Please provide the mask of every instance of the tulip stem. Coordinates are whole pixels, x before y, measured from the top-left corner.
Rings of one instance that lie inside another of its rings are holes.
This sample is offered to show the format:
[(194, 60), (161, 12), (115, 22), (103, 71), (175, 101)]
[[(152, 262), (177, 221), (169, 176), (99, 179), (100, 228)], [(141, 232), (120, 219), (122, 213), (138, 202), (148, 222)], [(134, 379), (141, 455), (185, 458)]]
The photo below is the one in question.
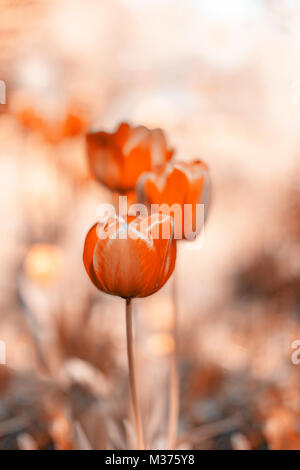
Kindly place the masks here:
[(135, 372), (134, 356), (133, 349), (133, 339), (132, 316), (132, 303), (130, 298), (126, 298), (126, 326), (127, 346), (127, 350), (129, 373), (129, 378), (132, 401), (136, 423), (136, 427), (138, 444), (138, 449), (143, 451), (144, 447), (144, 442), (142, 425), (137, 392)]
[(178, 320), (178, 309), (177, 286), (177, 273), (178, 269), (175, 268), (173, 279), (172, 288), (173, 310), (173, 332), (174, 346), (173, 350), (171, 354), (170, 367), (170, 375), (169, 398), (169, 410), (168, 433), (168, 449), (172, 450), (176, 447), (177, 433), (179, 409), (179, 387), (178, 364), (178, 330), (177, 326)]

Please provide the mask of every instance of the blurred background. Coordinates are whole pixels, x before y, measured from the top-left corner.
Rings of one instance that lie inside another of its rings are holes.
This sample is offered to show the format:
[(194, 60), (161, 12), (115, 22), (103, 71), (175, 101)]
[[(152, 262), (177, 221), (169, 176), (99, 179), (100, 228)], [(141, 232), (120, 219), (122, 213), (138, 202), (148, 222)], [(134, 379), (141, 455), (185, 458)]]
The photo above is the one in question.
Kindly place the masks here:
[[(209, 164), (213, 186), (212, 203), (201, 250), (187, 243), (180, 244), (177, 264), (180, 306), (179, 333), (181, 402), (178, 449), (300, 449), (300, 365), (292, 363), (293, 342), (300, 339), (300, 0), (0, 0), (0, 79), (6, 84), (6, 104), (0, 104), (0, 340), (6, 344), (6, 364), (0, 365), (0, 449), (129, 449), (135, 446), (129, 399), (125, 342), (125, 322), (122, 300), (99, 293), (89, 281), (82, 264), (83, 241), (89, 228), (95, 221), (98, 203), (110, 200), (111, 195), (90, 177), (85, 154), (84, 132), (91, 128), (113, 131), (121, 120), (164, 129), (178, 159), (201, 158)], [(173, 345), (170, 282), (151, 298), (134, 301), (139, 382), (147, 444), (152, 449), (166, 448), (168, 366)]]

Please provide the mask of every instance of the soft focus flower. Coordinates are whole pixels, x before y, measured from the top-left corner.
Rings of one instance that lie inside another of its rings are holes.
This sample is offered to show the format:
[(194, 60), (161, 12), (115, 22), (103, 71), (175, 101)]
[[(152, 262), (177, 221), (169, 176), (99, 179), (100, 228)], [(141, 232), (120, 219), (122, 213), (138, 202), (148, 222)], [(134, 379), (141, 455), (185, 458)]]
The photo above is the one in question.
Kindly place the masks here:
[[(175, 238), (179, 239), (184, 238), (190, 240), (196, 237), (200, 232), (203, 227), (203, 222), (207, 216), (210, 192), (210, 183), (207, 164), (199, 160), (189, 162), (177, 162), (170, 164), (162, 171), (145, 173), (139, 180), (137, 186), (138, 199), (142, 202), (146, 202), (152, 206), (152, 210), (155, 209), (154, 205), (159, 205), (157, 211), (167, 214), (171, 213), (174, 219), (174, 224)], [(199, 211), (200, 205), (204, 205), (204, 215)]]
[(81, 106), (74, 103), (69, 103), (64, 110), (55, 109), (57, 110), (49, 109), (47, 105), (37, 104), (31, 97), (15, 94), (12, 105), (12, 113), (25, 128), (31, 131), (37, 132), (42, 135), (45, 140), (51, 143), (58, 143), (64, 139), (76, 136), (85, 132), (88, 125), (88, 121), (86, 113)]
[(161, 129), (150, 130), (143, 126), (133, 127), (126, 123), (122, 123), (115, 133), (97, 132), (88, 133), (86, 137), (88, 156), (91, 171), (96, 178), (112, 190), (116, 190), (120, 192), (127, 192), (134, 189), (138, 178), (144, 172), (151, 171), (155, 168), (160, 167), (170, 160), (173, 154), (173, 150), (167, 148), (166, 140), (164, 134)]
[(83, 259), (86, 270), (90, 278), (97, 288), (108, 294), (119, 296), (124, 298), (143, 297), (149, 296), (159, 290), (168, 280), (174, 269), (176, 257), (176, 243), (174, 239), (173, 220), (168, 216), (161, 214), (153, 214), (152, 216), (136, 219), (128, 217), (123, 218), (118, 216), (111, 217), (108, 221), (103, 224), (98, 223), (93, 226), (88, 233), (85, 241)]
[(174, 350), (174, 339), (172, 335), (168, 333), (155, 333), (150, 336), (147, 341), (146, 346), (150, 353), (154, 355), (155, 356), (166, 356), (171, 354)]
[(63, 140), (63, 139), (73, 137), (79, 135), (84, 132), (86, 124), (85, 118), (84, 118), (79, 109), (74, 108), (70, 108), (62, 119), (58, 119), (57, 121), (48, 120), (37, 114), (33, 108), (25, 108), (18, 115), (20, 122), (29, 129), (40, 132), (46, 140), (52, 143), (57, 143)]
[(62, 254), (60, 250), (57, 246), (48, 244), (36, 244), (32, 246), (25, 259), (24, 265), (25, 271), (29, 278), (35, 282), (42, 285), (47, 285), (54, 281), (58, 276), (61, 270), (62, 266)]

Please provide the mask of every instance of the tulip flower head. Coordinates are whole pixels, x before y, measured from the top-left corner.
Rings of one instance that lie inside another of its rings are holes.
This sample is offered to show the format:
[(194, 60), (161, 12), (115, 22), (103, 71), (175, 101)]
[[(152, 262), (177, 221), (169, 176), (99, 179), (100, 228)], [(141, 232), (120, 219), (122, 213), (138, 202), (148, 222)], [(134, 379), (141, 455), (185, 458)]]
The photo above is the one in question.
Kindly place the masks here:
[(150, 130), (143, 126), (133, 127), (126, 123), (122, 123), (115, 133), (97, 132), (91, 132), (86, 135), (87, 149), (89, 163), (92, 174), (102, 183), (112, 190), (124, 193), (134, 190), (137, 180), (142, 173), (151, 171), (155, 168), (160, 167), (170, 160), (173, 154), (173, 150), (167, 148), (166, 140), (164, 134), (161, 129)]
[(167, 215), (159, 214), (154, 214), (148, 217), (140, 218), (113, 216), (103, 223), (96, 223), (87, 234), (84, 247), (83, 258), (85, 268), (91, 280), (98, 289), (106, 293), (128, 299), (136, 297), (146, 297), (158, 291), (168, 280), (174, 269), (176, 257), (176, 241), (174, 237), (173, 219)]
[[(170, 164), (162, 171), (145, 173), (139, 180), (137, 186), (138, 199), (142, 202), (146, 202), (151, 205), (152, 210), (166, 214), (172, 214), (174, 219), (175, 238), (191, 240), (195, 238), (201, 232), (208, 211), (210, 190), (210, 183), (207, 164), (199, 160), (190, 162), (177, 162)], [(202, 208), (202, 212), (198, 210)]]

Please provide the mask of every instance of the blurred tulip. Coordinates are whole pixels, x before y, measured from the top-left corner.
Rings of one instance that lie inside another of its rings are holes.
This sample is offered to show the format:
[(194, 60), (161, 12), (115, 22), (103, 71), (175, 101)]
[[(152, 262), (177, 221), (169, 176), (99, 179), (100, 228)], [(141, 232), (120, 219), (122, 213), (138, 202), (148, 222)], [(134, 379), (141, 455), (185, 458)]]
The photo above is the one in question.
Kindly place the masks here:
[(83, 259), (86, 270), (90, 278), (97, 288), (106, 293), (126, 298), (143, 297), (149, 296), (159, 290), (168, 280), (174, 269), (176, 257), (176, 242), (174, 238), (173, 222), (170, 217), (160, 214), (155, 214), (147, 218), (132, 220), (114, 216), (103, 226), (102, 231), (107, 237), (99, 236), (100, 224), (95, 224), (88, 233), (85, 241)]
[(167, 148), (166, 140), (163, 131), (159, 129), (150, 130), (144, 126), (132, 127), (126, 123), (122, 123), (115, 133), (110, 134), (105, 132), (95, 132), (88, 133), (86, 137), (88, 157), (91, 171), (95, 177), (109, 188), (121, 192), (126, 192), (134, 190), (137, 180), (142, 173), (160, 167), (170, 160), (173, 154), (173, 150)]
[[(192, 240), (200, 233), (203, 227), (208, 205), (209, 191), (209, 182), (208, 169), (205, 163), (198, 160), (189, 163), (183, 162), (170, 163), (165, 169), (143, 174), (140, 178), (136, 186), (137, 198), (140, 202), (151, 204), (151, 213), (156, 212), (166, 215), (172, 216), (174, 221), (174, 235), (175, 239), (183, 239)], [(175, 275), (173, 283), (174, 318), (173, 325), (173, 348), (171, 357), (170, 378), (169, 414), (168, 433), (168, 448), (172, 449), (176, 448), (177, 427), (179, 407), (179, 384), (177, 358), (177, 318), (178, 314), (177, 309), (177, 301), (176, 282)], [(202, 208), (200, 204), (204, 205), (204, 212), (200, 212)]]
[(86, 131), (88, 123), (87, 117), (85, 111), (79, 106), (71, 102), (63, 111), (58, 109), (53, 114), (53, 110), (47, 109), (47, 105), (36, 104), (34, 99), (29, 96), (20, 94), (16, 94), (13, 98), (12, 108), (12, 112), (21, 124), (23, 126), (28, 130), (40, 133), (46, 141), (54, 144), (59, 142), (66, 138), (74, 137)]
[[(210, 183), (207, 164), (199, 160), (190, 162), (176, 162), (167, 166), (164, 171), (145, 173), (139, 180), (137, 186), (138, 199), (142, 202), (146, 202), (152, 205), (159, 205), (158, 211), (167, 214), (172, 214), (174, 219), (174, 230), (176, 239), (193, 239), (202, 231), (204, 221), (207, 216), (210, 192)], [(199, 205), (204, 204), (204, 218), (199, 220)], [(172, 207), (175, 203), (177, 207)]]
[(57, 143), (66, 138), (74, 137), (84, 132), (86, 124), (85, 120), (79, 109), (75, 109), (70, 108), (62, 119), (55, 121), (51, 121), (36, 114), (35, 109), (24, 109), (19, 115), (20, 122), (27, 128), (40, 132), (47, 141), (51, 143)]

